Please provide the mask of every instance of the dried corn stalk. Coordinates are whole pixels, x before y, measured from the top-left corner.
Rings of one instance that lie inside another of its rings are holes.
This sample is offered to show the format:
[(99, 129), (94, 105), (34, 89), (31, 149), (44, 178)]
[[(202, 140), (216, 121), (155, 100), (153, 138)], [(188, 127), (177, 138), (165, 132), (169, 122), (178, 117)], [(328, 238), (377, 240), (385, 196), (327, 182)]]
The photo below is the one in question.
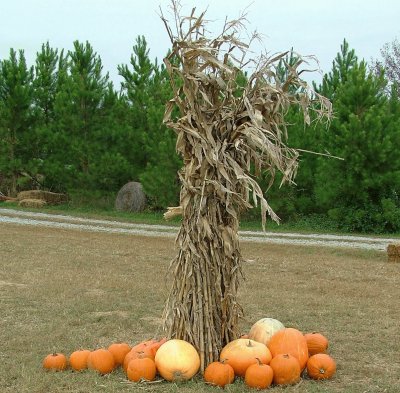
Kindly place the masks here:
[[(177, 133), (177, 150), (183, 158), (184, 166), (179, 175), (182, 184), (179, 207), (169, 208), (166, 218), (182, 213), (182, 224), (176, 240), (179, 252), (169, 267), (174, 280), (163, 314), (164, 326), (167, 336), (187, 340), (197, 348), (200, 354), (202, 369), (217, 358), (222, 346), (238, 336), (238, 321), (243, 311), (237, 301), (237, 292), (242, 273), (242, 259), (238, 235), (239, 213), (260, 203), (264, 229), (267, 214), (278, 221), (251, 171), (269, 170), (272, 179), (276, 171), (282, 172), (284, 180), (291, 181), (296, 172), (298, 152), (284, 145), (286, 134), (284, 115), (290, 105), (297, 105), (303, 110), (306, 123), (310, 121), (309, 111), (312, 107), (320, 117), (330, 113), (330, 102), (312, 92), (298, 74), (301, 59), (293, 66), (284, 63), (286, 52), (272, 58), (262, 57), (256, 62), (246, 60), (250, 45), (240, 41), (239, 32), (245, 23), (245, 17), (225, 23), (221, 34), (214, 38), (206, 37), (204, 13), (195, 17), (195, 8), (189, 17), (181, 17), (179, 2), (172, 1), (174, 27), (161, 15), (172, 42), (172, 51), (164, 61), (170, 76), (174, 98), (167, 103), (164, 122)], [(252, 63), (257, 66), (242, 89), (238, 84), (238, 74)], [(280, 61), (287, 66), (285, 80), (279, 80), (275, 68)], [(175, 107), (179, 110), (179, 118), (171, 116)]]

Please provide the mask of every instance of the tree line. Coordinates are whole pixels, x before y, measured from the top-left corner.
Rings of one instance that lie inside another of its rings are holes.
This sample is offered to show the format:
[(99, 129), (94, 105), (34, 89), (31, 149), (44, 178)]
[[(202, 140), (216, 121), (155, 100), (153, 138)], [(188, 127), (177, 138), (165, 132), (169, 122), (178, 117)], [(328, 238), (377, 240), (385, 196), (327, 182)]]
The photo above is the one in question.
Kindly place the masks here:
[[(121, 186), (129, 181), (141, 181), (152, 209), (161, 209), (178, 204), (180, 187), (177, 173), (182, 164), (175, 150), (176, 137), (162, 122), (166, 102), (172, 97), (171, 86), (164, 65), (150, 59), (148, 46), (144, 37), (140, 36), (135, 41), (129, 63), (118, 66), (118, 73), (123, 80), (117, 90), (103, 69), (101, 58), (88, 42), (75, 41), (72, 50), (67, 52), (52, 48), (49, 43), (43, 44), (32, 67), (27, 64), (23, 50), (10, 49), (9, 57), (0, 61), (0, 191), (12, 195), (23, 189), (35, 187), (53, 191), (70, 193), (76, 190), (100, 193), (116, 193)], [(359, 59), (345, 40), (329, 71), (314, 89), (331, 100), (335, 112), (329, 128), (317, 123), (305, 131), (301, 113), (293, 110), (287, 113), (288, 145), (302, 150), (296, 184), (279, 187), (279, 181), (269, 188), (268, 174), (258, 174), (273, 208), (283, 220), (293, 220), (303, 217), (327, 221), (339, 229), (350, 231), (375, 232), (394, 232), (400, 230), (400, 119), (400, 104), (396, 76), (392, 71), (394, 58), (388, 47), (386, 55), (392, 62), (371, 64)]]

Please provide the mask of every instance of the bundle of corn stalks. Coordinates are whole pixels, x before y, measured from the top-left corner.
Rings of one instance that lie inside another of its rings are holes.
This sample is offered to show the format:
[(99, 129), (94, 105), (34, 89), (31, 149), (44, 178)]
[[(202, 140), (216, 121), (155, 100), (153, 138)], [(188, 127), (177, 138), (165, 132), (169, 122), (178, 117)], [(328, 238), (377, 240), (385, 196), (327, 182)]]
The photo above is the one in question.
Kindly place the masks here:
[[(245, 16), (233, 21), (226, 21), (220, 34), (214, 38), (207, 38), (205, 13), (195, 16), (195, 8), (188, 17), (181, 16), (180, 2), (172, 1), (173, 28), (161, 12), (162, 18), (172, 43), (171, 52), (164, 60), (175, 96), (167, 103), (164, 122), (177, 133), (176, 147), (185, 164), (179, 174), (181, 183), (180, 206), (168, 208), (166, 219), (181, 213), (183, 222), (176, 240), (179, 251), (170, 266), (173, 284), (163, 314), (164, 328), (168, 336), (189, 341), (199, 350), (202, 369), (217, 358), (221, 348), (227, 343), (238, 337), (238, 321), (243, 311), (237, 300), (237, 293), (242, 274), (242, 258), (238, 235), (240, 213), (260, 203), (263, 229), (268, 215), (278, 221), (254, 175), (264, 170), (269, 171), (272, 180), (276, 171), (282, 172), (284, 181), (291, 181), (296, 172), (299, 152), (286, 146), (285, 114), (291, 105), (298, 105), (304, 113), (305, 123), (310, 124), (310, 110), (314, 110), (317, 117), (330, 116), (330, 102), (312, 91), (299, 76), (299, 67), (304, 61), (299, 57), (293, 66), (284, 61), (288, 52), (271, 57), (262, 56), (256, 61), (247, 59), (251, 42), (258, 37), (255, 33), (247, 43), (240, 41), (240, 32), (245, 26)], [(252, 65), (256, 68), (242, 86), (239, 76)], [(278, 64), (285, 67), (285, 77), (280, 80), (276, 71)], [(173, 116), (177, 107), (179, 115)]]

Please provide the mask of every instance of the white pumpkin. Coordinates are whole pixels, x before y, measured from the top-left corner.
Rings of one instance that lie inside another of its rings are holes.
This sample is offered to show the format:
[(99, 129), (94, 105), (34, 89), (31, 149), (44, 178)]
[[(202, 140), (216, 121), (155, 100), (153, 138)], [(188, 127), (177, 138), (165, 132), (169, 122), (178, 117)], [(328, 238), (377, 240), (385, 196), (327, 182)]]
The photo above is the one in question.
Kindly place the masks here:
[(255, 341), (260, 342), (266, 345), (268, 344), (272, 336), (277, 332), (285, 328), (282, 322), (272, 318), (262, 318), (253, 325), (250, 330), (249, 334), (249, 338)]

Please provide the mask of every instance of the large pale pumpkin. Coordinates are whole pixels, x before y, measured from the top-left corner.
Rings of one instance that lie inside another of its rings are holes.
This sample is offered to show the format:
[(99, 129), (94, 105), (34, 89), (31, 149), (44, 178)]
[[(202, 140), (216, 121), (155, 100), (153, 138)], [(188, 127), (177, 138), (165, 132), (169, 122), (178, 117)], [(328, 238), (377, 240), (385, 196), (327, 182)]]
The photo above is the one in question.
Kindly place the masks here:
[(222, 350), (220, 354), (220, 360), (230, 364), (234, 370), (237, 376), (244, 376), (247, 368), (253, 364), (257, 364), (259, 360), (263, 364), (267, 364), (271, 361), (272, 357), (270, 352), (266, 345), (250, 339), (236, 339), (227, 344)]
[(292, 328), (286, 328), (279, 331), (272, 336), (268, 344), (268, 346), (273, 358), (279, 354), (289, 354), (297, 358), (299, 362), (301, 370), (305, 368), (309, 356), (307, 342), (303, 334), (299, 330)]
[(271, 337), (277, 332), (284, 329), (285, 327), (282, 322), (272, 318), (263, 318), (254, 323), (250, 330), (249, 334), (249, 338), (258, 342), (268, 345)]
[(200, 367), (200, 358), (198, 353), (194, 346), (183, 340), (173, 339), (162, 344), (156, 353), (155, 359), (155, 363), (158, 371), (163, 378), (169, 381), (178, 381), (187, 380), (193, 377), (198, 371)]

